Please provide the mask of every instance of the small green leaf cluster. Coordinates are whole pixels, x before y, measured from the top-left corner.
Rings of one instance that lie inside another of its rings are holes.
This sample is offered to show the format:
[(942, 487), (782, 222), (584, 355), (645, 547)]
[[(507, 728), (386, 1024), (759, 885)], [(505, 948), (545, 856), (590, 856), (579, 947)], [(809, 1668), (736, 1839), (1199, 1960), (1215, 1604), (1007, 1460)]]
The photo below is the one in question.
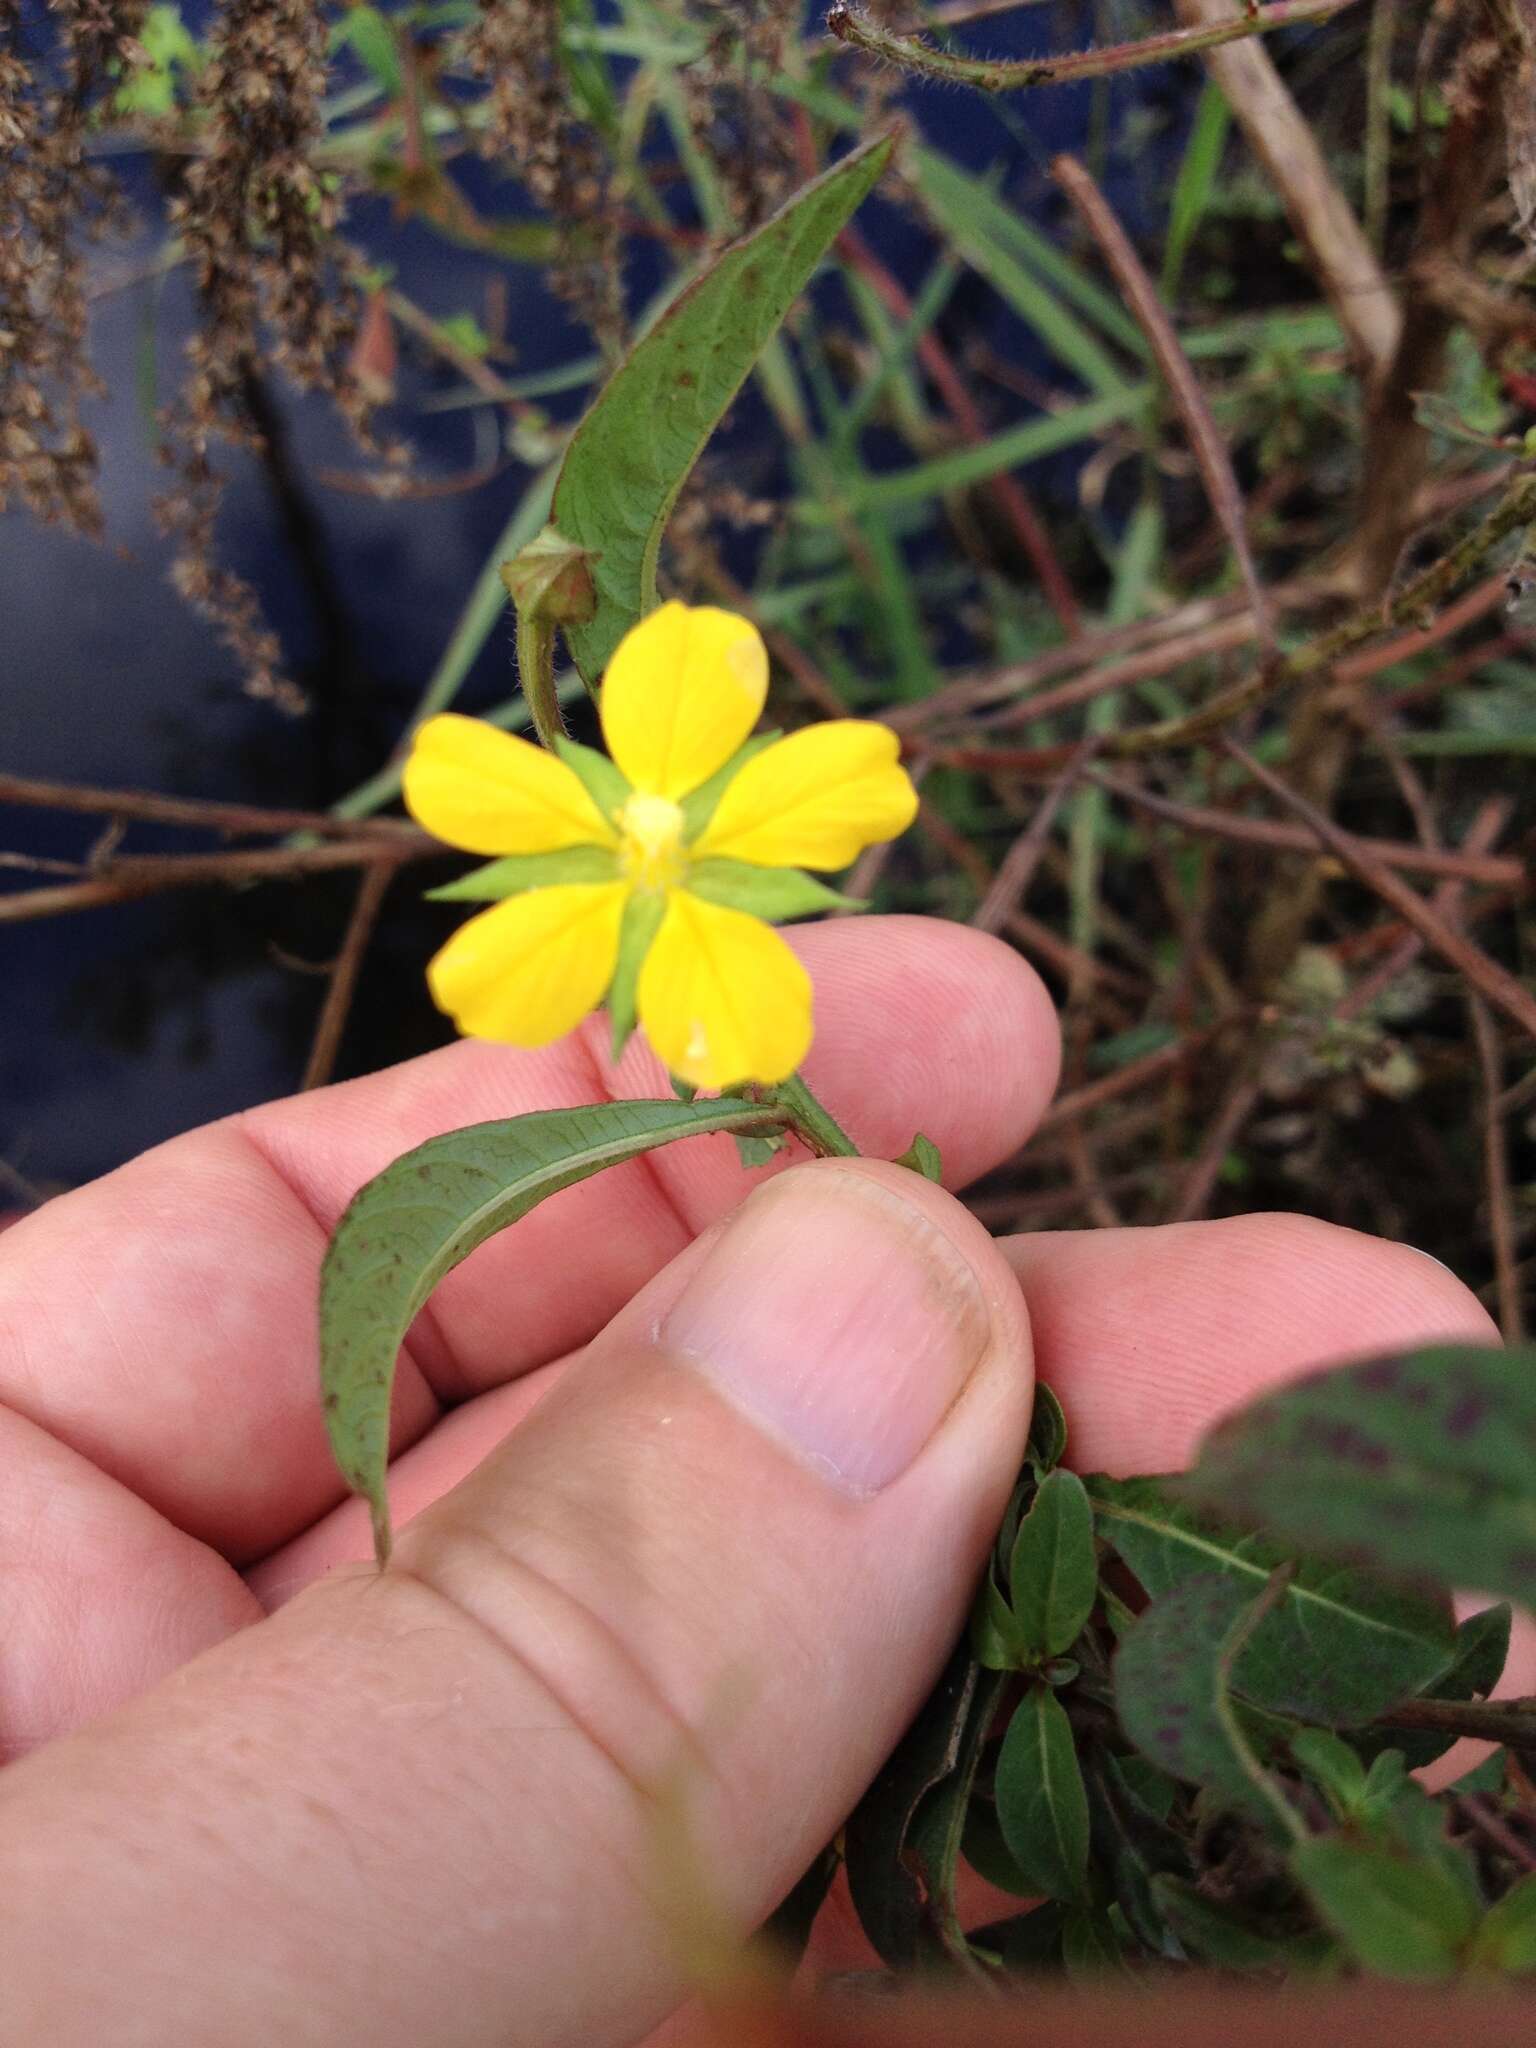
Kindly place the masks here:
[[(1512, 1608), (1499, 1603), (1455, 1625), (1450, 1593), (1467, 1584), (1536, 1601), (1536, 1354), (1441, 1347), (1321, 1375), (1262, 1401), (1214, 1433), (1194, 1473), (1176, 1478), (1080, 1478), (1062, 1466), (1067, 1432), (1059, 1404), (1042, 1388), (1024, 1468), (981, 1580), (966, 1634), (924, 1710), (844, 1830), (851, 1895), (869, 1939), (892, 1972), (944, 1966), (968, 1977), (1170, 1975), (1209, 1968), (1267, 1981), (1358, 1974), (1423, 1985), (1536, 1971), (1536, 1701), (1490, 1702), (1507, 1660)], [(1435, 1791), (1415, 1776), (1465, 1734), (1484, 1734), (1499, 1747)], [(1028, 1905), (979, 1927), (961, 1904), (968, 1870)]]

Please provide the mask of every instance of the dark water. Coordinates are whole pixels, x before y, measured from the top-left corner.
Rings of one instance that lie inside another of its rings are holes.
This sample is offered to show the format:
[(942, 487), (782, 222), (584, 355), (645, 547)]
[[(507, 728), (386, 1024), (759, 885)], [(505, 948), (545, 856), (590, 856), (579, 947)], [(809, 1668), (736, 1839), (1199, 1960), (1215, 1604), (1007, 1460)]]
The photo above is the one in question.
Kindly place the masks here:
[[(292, 520), (260, 463), (232, 457), (219, 534), (223, 557), (253, 581), (315, 708), (300, 720), (243, 696), (233, 660), (171, 591), (149, 503), (162, 482), (142, 382), (152, 356), (160, 398), (173, 391), (191, 314), (185, 277), (147, 278), (157, 245), (153, 187), (134, 172), (145, 228), (137, 245), (102, 250), (93, 345), (108, 395), (91, 409), (109, 537), (100, 548), (13, 516), (0, 525), (0, 619), (4, 619), (0, 765), (23, 775), (286, 805), (325, 805), (380, 765), (397, 739), (483, 562), (529, 479), (518, 467), (467, 493), (396, 505), (329, 487), (320, 473), (358, 462), (324, 409), (275, 392), (291, 466), (318, 543), (295, 543)], [(341, 935), (353, 883), (340, 879), (229, 892), (195, 892), (2, 928), (6, 1000), (0, 1012), (0, 1164), (42, 1189), (77, 1182), (186, 1127), (296, 1086), (324, 983), (301, 965), (326, 961)], [(930, 138), (973, 167), (1002, 164), (1010, 190), (1037, 216), (1049, 153), (1084, 142), (1091, 103), (1086, 89), (1030, 97), (1003, 110), (977, 98), (919, 88), (908, 99)], [(341, 1071), (360, 1071), (439, 1041), (445, 1034), (423, 991), (420, 967), (446, 921), (412, 902), (419, 882), (406, 878), (380, 928), (347, 1035)], [(350, 229), (419, 305), (439, 317), (481, 309), (494, 266), (368, 204), (353, 213)], [(588, 346), (531, 272), (502, 267), (520, 374), (567, 360)], [(476, 466), (472, 414), (417, 415), (402, 407), (398, 424), (415, 439), (424, 475), (453, 476)], [(92, 821), (13, 809), (0, 813), (0, 849), (81, 859), (98, 827)], [(875, 202), (860, 219), (894, 269), (915, 285), (931, 255), (913, 224)], [(947, 316), (1028, 363), (1032, 347), (981, 286), (965, 285)], [(506, 695), (511, 685), (510, 634), (496, 632), (458, 701), (472, 710)], [(1049, 46), (1046, 9), (986, 24), (976, 46), (1011, 55)], [(747, 463), (769, 459), (765, 424), (745, 400), (731, 429)], [(193, 850), (212, 841), (141, 826), (127, 843), (139, 850)], [(1131, 93), (1185, 96), (1193, 76), (1151, 87), (1137, 80), (1114, 87), (1117, 110)], [(1117, 177), (1116, 197), (1133, 219), (1153, 180)], [(450, 378), (417, 364), (402, 387), (418, 398)], [(637, 298), (656, 280), (634, 274)]]

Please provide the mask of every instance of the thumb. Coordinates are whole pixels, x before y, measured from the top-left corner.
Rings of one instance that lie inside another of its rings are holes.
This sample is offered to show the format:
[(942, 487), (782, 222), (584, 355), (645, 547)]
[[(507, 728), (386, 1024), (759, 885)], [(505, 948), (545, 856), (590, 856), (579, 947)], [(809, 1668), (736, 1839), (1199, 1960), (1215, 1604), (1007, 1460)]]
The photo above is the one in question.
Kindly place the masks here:
[(0, 1777), (0, 1844), (25, 1866), (5, 1886), (12, 1962), (0, 1987), (0, 2038), (347, 2044), (619, 2043), (635, 2039), (685, 1995), (664, 1896), (663, 1803), (679, 1785), (708, 1904), (747, 1931), (770, 1911), (877, 1770), (942, 1663), (1021, 1458), (1032, 1376), (1017, 1282), (983, 1231), (952, 1198), (900, 1168), (842, 1160), (797, 1168), (768, 1184), (655, 1278), (491, 1458), (405, 1531), (385, 1574), (339, 1573), (106, 1722), (35, 1754)]

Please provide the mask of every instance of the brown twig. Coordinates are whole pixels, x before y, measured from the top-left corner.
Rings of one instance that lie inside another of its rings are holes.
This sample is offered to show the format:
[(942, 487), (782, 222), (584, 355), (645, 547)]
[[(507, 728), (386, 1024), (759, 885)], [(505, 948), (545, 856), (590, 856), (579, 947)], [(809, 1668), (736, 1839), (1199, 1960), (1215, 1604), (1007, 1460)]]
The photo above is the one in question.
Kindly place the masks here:
[(1536, 999), (1515, 976), (1454, 928), (1351, 833), (1345, 831), (1229, 737), (1222, 742), (1225, 751), (1257, 782), (1300, 817), (1317, 838), (1358, 880), (1392, 908), (1425, 943), (1526, 1034), (1536, 1038)]
[(323, 838), (352, 840), (374, 836), (411, 841), (421, 837), (414, 827), (401, 820), (379, 818), (346, 820), (319, 813), (172, 797), (138, 790), (114, 790), (86, 785), (60, 783), (0, 773), (0, 803), (199, 828), (235, 835), (282, 835), (301, 831)]
[(1462, 314), (1432, 284), (1445, 266), (1464, 267), (1482, 199), (1503, 159), (1503, 136), (1499, 107), (1496, 45), (1484, 61), (1463, 69), (1449, 127), (1445, 131), (1417, 223), (1414, 247), (1403, 276), (1404, 312), (1400, 333), (1386, 373), (1370, 394), (1361, 467), (1361, 518), (1347, 564), (1348, 580), (1361, 597), (1375, 599), (1388, 589), (1418, 519), (1418, 497), (1429, 466), (1433, 431), (1419, 416), (1419, 396), (1442, 386), (1450, 340)]
[(1259, 1101), (1262, 1085), (1246, 1063), (1233, 1080), (1166, 1219), (1171, 1222), (1192, 1222), (1203, 1215), (1217, 1184), (1226, 1156)]
[(1271, 651), (1275, 644), (1273, 615), (1249, 548), (1243, 499), (1225, 445), (1197, 379), (1153, 283), (1112, 208), (1085, 167), (1069, 154), (1055, 157), (1051, 169), (1098, 246), (1130, 312), (1142, 330), (1183, 424), (1212, 509), (1228, 539), (1246, 592), (1258, 638)]
[[(989, 489), (1031, 563), (1045, 595), (1062, 628), (1070, 638), (1082, 633), (1082, 614), (1051, 540), (1023, 484), (1006, 472), (989, 480)], [(930, 329), (917, 338), (916, 353), (965, 441), (978, 446), (988, 438), (986, 424), (970, 390), (937, 335)], [(847, 227), (838, 238), (838, 248), (897, 319), (909, 320), (913, 309), (909, 295), (854, 227)]]
[(1252, 613), (1245, 611), (1237, 617), (1220, 622), (1188, 637), (1143, 649), (1003, 709), (980, 722), (986, 733), (1003, 731), (1085, 705), (1105, 695), (1165, 676), (1178, 668), (1251, 644), (1258, 634)]
[(1528, 1751), (1536, 1748), (1536, 1700), (1526, 1698), (1491, 1701), (1459, 1701), (1420, 1697), (1401, 1701), (1370, 1724), (1375, 1727), (1425, 1731), (1489, 1741)]
[[(1090, 770), (1093, 779), (1123, 801), (1195, 833), (1286, 852), (1316, 852), (1316, 836), (1309, 828), (1200, 806), (1183, 805), (1102, 770)], [(1448, 877), (1489, 886), (1517, 885), (1527, 880), (1527, 865), (1513, 856), (1496, 856), (1466, 849), (1439, 849), (1403, 842), (1361, 837), (1358, 843), (1376, 858), (1401, 871)]]
[(1497, 507), (1460, 541), (1394, 593), (1386, 605), (1368, 604), (1265, 670), (1258, 671), (1188, 715), (1112, 736), (1105, 751), (1129, 755), (1191, 744), (1217, 734), (1237, 716), (1284, 687), (1334, 676), (1342, 657), (1391, 627), (1417, 622), (1481, 565), (1512, 534), (1524, 531), (1536, 518), (1536, 475), (1528, 471), (1515, 480)]
[(1004, 928), (1012, 914), (1021, 908), (1061, 807), (1096, 748), (1098, 739), (1091, 737), (1076, 750), (1070, 762), (1051, 785), (1029, 825), (1008, 850), (970, 923), (977, 929), (995, 933)]
[(1484, 1173), (1500, 1327), (1506, 1343), (1518, 1343), (1525, 1335), (1525, 1320), (1520, 1280), (1517, 1233), (1511, 1196), (1509, 1160), (1504, 1121), (1498, 1105), (1502, 1090), (1502, 1052), (1497, 1029), (1487, 1004), (1479, 995), (1468, 994), (1467, 1003), (1481, 1078)]
[(1196, 1052), (1205, 1048), (1214, 1034), (1204, 1033), (1193, 1037), (1174, 1040), (1094, 1082), (1087, 1083), (1058, 1098), (1042, 1119), (1039, 1129), (1041, 1135), (1059, 1125), (1087, 1114), (1127, 1094), (1134, 1094), (1147, 1084), (1186, 1062)]
[(363, 961), (385, 897), (397, 870), (398, 862), (377, 859), (364, 869), (342, 943), (333, 965), (302, 1081), (301, 1092), (322, 1086), (331, 1079)]
[[(1282, 203), (1348, 342), (1358, 370), (1369, 386), (1384, 377), (1397, 346), (1401, 317), (1396, 298), (1356, 217), (1335, 182), (1311, 124), (1301, 115), (1262, 42), (1251, 40), (1207, 53), (1206, 63)], [(1242, 0), (1175, 0), (1176, 12), (1188, 26), (1206, 26), (1242, 17)]]
[(22, 922), (130, 901), (182, 887), (243, 884), (263, 880), (295, 880), (314, 873), (350, 867), (381, 867), (391, 870), (405, 862), (443, 852), (440, 842), (414, 830), (410, 835), (377, 836), (309, 847), (260, 848), (213, 854), (136, 856), (111, 861), (87, 879), (0, 896), (0, 924)]

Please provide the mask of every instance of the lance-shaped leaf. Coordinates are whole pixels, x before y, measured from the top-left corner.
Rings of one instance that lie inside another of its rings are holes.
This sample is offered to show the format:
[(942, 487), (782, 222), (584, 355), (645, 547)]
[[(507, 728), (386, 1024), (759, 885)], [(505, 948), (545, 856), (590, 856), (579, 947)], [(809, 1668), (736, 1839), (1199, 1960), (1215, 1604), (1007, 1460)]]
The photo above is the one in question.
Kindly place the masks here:
[(1090, 1836), (1088, 1801), (1071, 1724), (1060, 1701), (1048, 1686), (1036, 1684), (1013, 1711), (998, 1757), (994, 1784), (998, 1820), (1006, 1846), (1024, 1878), (1046, 1896), (1065, 1901), (1078, 1901), (1085, 1893)]
[(681, 294), (616, 371), (571, 438), (555, 489), (552, 518), (562, 537), (590, 550), (598, 603), (590, 620), (566, 627), (567, 640), (580, 674), (595, 687), (619, 638), (655, 603), (656, 562), (665, 526), (684, 480), (751, 369), (827, 250), (886, 166), (895, 138), (888, 133), (860, 147), (804, 189), (754, 233), (727, 249)]
[(410, 1324), (438, 1282), (473, 1249), (526, 1214), (541, 1200), (602, 1170), (676, 1139), (715, 1132), (767, 1134), (784, 1127), (783, 1112), (731, 1098), (700, 1102), (632, 1101), (542, 1112), (476, 1125), (431, 1140), (403, 1156), (359, 1191), (338, 1224), (322, 1266), (320, 1301), (321, 1372), (326, 1422), (334, 1455), (348, 1485), (369, 1501), (379, 1561), (389, 1555), (390, 1529), (386, 1483), (391, 1396), (399, 1349)]
[(1058, 1467), (1043, 1480), (1014, 1540), (1009, 1566), (1011, 1606), (1030, 1657), (1040, 1660), (1061, 1655), (1076, 1641), (1094, 1606), (1098, 1580), (1093, 1511), (1082, 1481), (1074, 1474)]
[[(1446, 1673), (1457, 1652), (1452, 1618), (1447, 1604), (1331, 1563), (1302, 1560), (1279, 1602), (1257, 1628), (1236, 1669), (1236, 1684), (1246, 1696), (1267, 1707), (1336, 1726), (1364, 1722)], [(1217, 1572), (1233, 1580), (1240, 1600), (1258, 1594), (1289, 1552), (1269, 1539), (1223, 1527), (1174, 1496), (1168, 1481), (1149, 1479), (1118, 1481), (1095, 1476), (1088, 1481), (1099, 1531), (1154, 1599), (1195, 1575)]]
[(925, 1956), (956, 1953), (956, 1944), (963, 1946), (954, 1899), (955, 1870), (971, 1787), (1003, 1682), (997, 1674), (978, 1668), (963, 1640), (910, 1728), (849, 1819), (844, 1836), (850, 1895), (864, 1932), (880, 1957), (892, 1968), (908, 1969)]
[(1189, 1484), (1201, 1500), (1226, 1508), (1311, 1551), (1348, 1556), (1446, 1588), (1471, 1586), (1530, 1604), (1536, 1601), (1536, 1346), (1504, 1351), (1440, 1345), (1313, 1376), (1252, 1405), (1207, 1437)]

